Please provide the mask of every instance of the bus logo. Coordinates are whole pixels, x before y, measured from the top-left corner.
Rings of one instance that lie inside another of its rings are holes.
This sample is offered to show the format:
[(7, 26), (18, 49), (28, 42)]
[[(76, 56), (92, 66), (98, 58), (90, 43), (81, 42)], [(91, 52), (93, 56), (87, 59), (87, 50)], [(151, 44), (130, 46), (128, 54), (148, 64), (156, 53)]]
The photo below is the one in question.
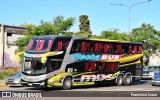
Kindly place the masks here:
[(100, 60), (100, 55), (99, 55), (90, 54), (92, 55), (88, 54), (89, 55), (81, 54), (74, 54), (73, 58), (75, 59), (73, 60)]
[(108, 55), (104, 54), (106, 55), (102, 55), (100, 60), (116, 60), (120, 59), (120, 56), (118, 55)]
[(91, 81), (89, 80), (94, 81), (99, 81), (106, 80), (110, 80), (110, 79), (112, 75), (113, 74), (104, 75), (106, 74), (100, 74), (94, 75), (96, 74), (92, 74), (88, 75), (82, 75), (81, 77), (81, 81)]

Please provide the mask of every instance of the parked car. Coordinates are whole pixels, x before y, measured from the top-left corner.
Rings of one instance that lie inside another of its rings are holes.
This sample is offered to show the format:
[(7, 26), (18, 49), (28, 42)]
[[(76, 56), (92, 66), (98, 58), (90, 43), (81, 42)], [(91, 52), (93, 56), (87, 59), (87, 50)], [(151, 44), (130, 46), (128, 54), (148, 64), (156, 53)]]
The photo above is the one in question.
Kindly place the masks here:
[(21, 83), (21, 77), (22, 71), (18, 72), (16, 75), (9, 77), (6, 81), (6, 85), (13, 86), (22, 86)]
[(158, 73), (153, 76), (155, 77), (153, 77), (151, 82), (152, 86), (160, 85), (160, 72), (158, 72)]
[(142, 79), (152, 79), (155, 74), (159, 72), (160, 72), (160, 66), (149, 66), (148, 68), (143, 70), (142, 77)]

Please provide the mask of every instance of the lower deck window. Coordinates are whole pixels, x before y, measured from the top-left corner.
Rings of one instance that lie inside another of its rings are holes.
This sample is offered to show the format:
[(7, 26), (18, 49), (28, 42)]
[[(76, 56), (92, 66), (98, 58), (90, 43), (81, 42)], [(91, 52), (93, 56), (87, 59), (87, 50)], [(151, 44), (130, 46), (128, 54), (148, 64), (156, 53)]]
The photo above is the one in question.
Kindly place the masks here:
[(117, 71), (119, 67), (119, 63), (115, 62), (111, 63), (101, 62), (78, 62), (76, 63), (68, 64), (66, 68), (66, 72), (92, 72), (96, 71), (105, 72), (112, 72)]
[(47, 64), (48, 72), (50, 72), (60, 69), (62, 61), (49, 61)]

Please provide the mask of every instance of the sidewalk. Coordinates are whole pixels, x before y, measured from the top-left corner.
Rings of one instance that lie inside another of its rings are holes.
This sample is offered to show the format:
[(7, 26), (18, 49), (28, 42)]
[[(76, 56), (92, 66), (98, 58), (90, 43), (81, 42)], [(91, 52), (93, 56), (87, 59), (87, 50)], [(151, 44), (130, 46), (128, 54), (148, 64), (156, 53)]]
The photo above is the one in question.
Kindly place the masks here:
[(6, 87), (5, 80), (0, 80), (0, 88)]

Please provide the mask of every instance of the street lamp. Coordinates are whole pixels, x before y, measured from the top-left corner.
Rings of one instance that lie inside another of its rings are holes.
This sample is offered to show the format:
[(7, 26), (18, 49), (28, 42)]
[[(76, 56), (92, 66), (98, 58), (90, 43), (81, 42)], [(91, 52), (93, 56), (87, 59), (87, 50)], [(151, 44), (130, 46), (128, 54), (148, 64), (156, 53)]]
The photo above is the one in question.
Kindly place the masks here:
[(130, 12), (132, 7), (136, 5), (138, 5), (144, 3), (150, 2), (152, 0), (148, 0), (146, 1), (145, 1), (133, 4), (129, 6), (128, 5), (120, 4), (115, 4), (111, 3), (111, 5), (123, 6), (128, 8), (129, 12), (129, 20), (128, 18), (129, 22), (129, 34), (131, 34), (130, 31)]

